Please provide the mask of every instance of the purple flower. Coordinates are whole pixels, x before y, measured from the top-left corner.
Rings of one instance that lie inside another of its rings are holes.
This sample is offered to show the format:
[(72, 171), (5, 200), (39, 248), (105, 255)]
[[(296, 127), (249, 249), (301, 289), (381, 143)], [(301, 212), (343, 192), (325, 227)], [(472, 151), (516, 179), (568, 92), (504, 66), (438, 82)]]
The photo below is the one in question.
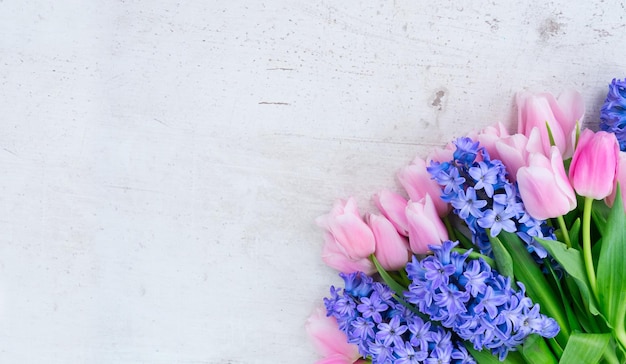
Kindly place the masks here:
[(626, 80), (613, 79), (609, 87), (605, 102), (601, 110), (600, 119), (600, 129), (615, 134), (618, 141), (621, 151), (626, 151)]
[(374, 322), (378, 323), (382, 322), (381, 312), (385, 311), (390, 307), (382, 301), (377, 293), (373, 293), (370, 297), (361, 297), (361, 304), (357, 305), (357, 310), (362, 314), (364, 318), (373, 318)]
[(473, 298), (480, 294), (485, 292), (487, 285), (486, 280), (491, 277), (491, 271), (489, 265), (484, 265), (480, 263), (482, 262), (477, 260), (473, 260), (468, 263), (467, 268), (463, 273), (459, 280), (460, 283), (465, 282), (465, 289), (469, 291)]
[[(507, 353), (523, 342), (528, 335), (537, 334), (549, 338), (556, 336), (559, 329), (555, 321), (539, 313), (539, 306), (532, 303), (525, 293), (523, 284), (519, 283), (520, 291), (513, 291), (509, 278), (501, 275), (490, 267), (481, 259), (468, 261), (468, 254), (461, 254), (453, 250), (457, 244), (447, 241), (435, 250), (435, 254), (419, 261), (415, 259), (407, 265), (407, 271), (413, 272), (408, 277), (413, 280), (404, 296), (407, 301), (415, 305), (420, 312), (430, 316), (431, 321), (437, 321), (444, 327), (453, 330), (460, 338), (471, 342), (476, 350), (489, 349), (503, 360)], [(411, 343), (415, 346), (424, 344), (417, 339), (421, 321), (407, 324), (409, 332), (413, 335)], [(449, 339), (444, 332), (435, 332), (431, 331), (431, 340), (439, 344)], [(434, 359), (450, 358), (451, 352), (439, 350), (431, 351), (429, 358)], [(443, 284), (444, 276), (448, 284)], [(449, 266), (451, 274), (447, 272)], [(438, 284), (433, 284), (436, 279)]]
[[(331, 287), (331, 297), (325, 299), (328, 316), (335, 318), (340, 325), (339, 327), (346, 335), (349, 343), (356, 344), (363, 358), (371, 358), (371, 363), (418, 363), (423, 362), (430, 356), (443, 357), (445, 353), (451, 352), (456, 356), (462, 355), (463, 349), (456, 335), (453, 339), (450, 331), (435, 323), (425, 322), (411, 310), (405, 308), (394, 298), (389, 287), (382, 283), (375, 282), (365, 277), (364, 273), (359, 272), (342, 276), (351, 288), (350, 292)], [(346, 307), (341, 302), (351, 302), (358, 308), (350, 310), (337, 310), (337, 306)], [(351, 295), (358, 292), (369, 292), (367, 296), (361, 297)], [(361, 289), (354, 291), (354, 282), (362, 282), (357, 284)], [(380, 322), (375, 323), (378, 318), (374, 316), (380, 316)]]
[(469, 168), (468, 172), (472, 177), (475, 181), (474, 189), (478, 190), (483, 188), (488, 197), (492, 197), (494, 193), (494, 185), (498, 182), (499, 168), (492, 167), (488, 165), (484, 162), (479, 162), (477, 166)]
[(487, 201), (477, 199), (476, 190), (472, 187), (468, 187), (466, 191), (460, 190), (457, 196), (451, 200), (451, 203), (454, 208), (458, 210), (458, 214), (460, 218), (466, 219), (470, 214), (475, 217), (479, 218), (483, 216), (481, 209), (487, 205)]
[(407, 325), (401, 325), (400, 316), (395, 316), (387, 323), (383, 322), (383, 323), (378, 324), (378, 331), (376, 334), (376, 338), (382, 341), (386, 346), (390, 346), (392, 342), (394, 346), (403, 346), (403, 339), (401, 335), (407, 330)]
[(516, 232), (517, 228), (515, 223), (512, 219), (516, 216), (514, 212), (505, 208), (507, 207), (498, 204), (494, 204), (493, 209), (486, 210), (482, 218), (478, 218), (478, 225), (483, 228), (490, 229), (490, 236), (495, 237), (503, 230), (510, 232)]
[(398, 358), (392, 363), (399, 364), (419, 364), (428, 357), (428, 351), (422, 350), (417, 350), (409, 343), (407, 342), (402, 345), (397, 346), (394, 348), (394, 352)]

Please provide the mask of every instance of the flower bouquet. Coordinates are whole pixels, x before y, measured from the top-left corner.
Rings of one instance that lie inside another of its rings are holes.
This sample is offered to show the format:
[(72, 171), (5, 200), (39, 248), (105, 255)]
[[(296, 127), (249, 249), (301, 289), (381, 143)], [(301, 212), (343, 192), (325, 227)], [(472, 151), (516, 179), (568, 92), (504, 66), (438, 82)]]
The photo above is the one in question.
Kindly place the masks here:
[(406, 195), (385, 189), (372, 197), (379, 213), (360, 214), (353, 198), (336, 202), (330, 213), (315, 220), (325, 233), (322, 259), (340, 272), (344, 287), (331, 287), (323, 306), (306, 321), (308, 333), (324, 358), (319, 363), (626, 363), (626, 203), (621, 188), (626, 182), (626, 81), (613, 80), (601, 113), (601, 132), (582, 127), (584, 108), (581, 95), (573, 90), (561, 95), (518, 93), (518, 132), (510, 135), (501, 123), (461, 138), (434, 152), (425, 160), (418, 157), (397, 174)]

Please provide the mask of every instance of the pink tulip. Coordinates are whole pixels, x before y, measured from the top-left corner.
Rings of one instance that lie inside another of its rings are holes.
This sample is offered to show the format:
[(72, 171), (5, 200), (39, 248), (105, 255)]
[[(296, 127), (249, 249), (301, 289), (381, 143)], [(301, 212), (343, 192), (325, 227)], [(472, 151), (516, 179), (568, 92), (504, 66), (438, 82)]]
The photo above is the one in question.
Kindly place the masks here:
[(517, 171), (522, 167), (527, 165), (528, 158), (531, 153), (543, 153), (543, 148), (540, 142), (538, 128), (533, 128), (530, 133), (530, 137), (518, 133), (498, 140), (495, 144), (498, 158), (503, 162), (506, 167), (508, 174), (508, 178), (511, 182), (515, 182), (517, 179)]
[(518, 109), (518, 132), (529, 136), (532, 129), (536, 126), (540, 131), (541, 139), (545, 156), (550, 155), (550, 140), (546, 123), (549, 127), (555, 144), (566, 159), (572, 155), (573, 151), (573, 144), (575, 135), (576, 123), (581, 124), (585, 112), (583, 98), (577, 91), (567, 91), (560, 95), (557, 101), (550, 93), (533, 94), (526, 92), (518, 93), (516, 98)]
[(341, 245), (337, 241), (333, 235), (329, 232), (325, 232), (324, 239), (325, 237), (325, 243), (322, 252), (322, 260), (330, 267), (344, 273), (363, 272), (368, 275), (372, 275), (376, 272), (376, 268), (369, 258), (353, 259), (349, 258)]
[(448, 162), (453, 159), (453, 155), (456, 147), (450, 142), (443, 148), (436, 148), (431, 151), (427, 158), (427, 162), (429, 163), (433, 161), (442, 163), (444, 162)]
[(360, 215), (354, 197), (347, 200), (338, 200), (334, 205), (330, 213), (316, 219), (317, 224), (331, 233), (341, 249), (349, 259), (354, 261), (369, 257), (375, 250), (375, 241), (372, 231), (362, 219)]
[(394, 271), (403, 268), (409, 260), (409, 250), (408, 243), (404, 237), (400, 236), (391, 222), (384, 217), (373, 214), (369, 214), (366, 219), (374, 235), (376, 242), (376, 247), (375, 256), (383, 268)]
[(586, 128), (581, 134), (570, 165), (569, 176), (571, 183), (575, 190), (579, 195), (596, 199), (602, 199), (610, 195), (613, 190), (613, 185), (616, 174), (617, 164), (619, 157), (619, 146), (617, 140), (614, 135), (603, 131), (595, 133)]
[(616, 195), (616, 187), (619, 182), (620, 186), (621, 195), (625, 212), (626, 212), (626, 152), (619, 152), (617, 172), (612, 193), (606, 198), (607, 206), (612, 207), (614, 203)]
[(482, 147), (484, 147), (492, 159), (500, 159), (498, 152), (496, 148), (496, 143), (502, 139), (508, 137), (509, 134), (505, 126), (501, 123), (494, 124), (496, 125), (489, 126), (484, 129), (474, 137), (470, 136), (473, 140), (478, 141)]
[(351, 364), (356, 362), (359, 358), (358, 347), (354, 344), (348, 343), (347, 336), (341, 331), (335, 318), (326, 316), (325, 309), (319, 306), (307, 320), (305, 326), (307, 332), (318, 352), (326, 358), (316, 363), (337, 364)]
[(432, 179), (430, 174), (427, 170), (426, 162), (417, 156), (412, 163), (400, 170), (397, 175), (400, 183), (407, 192), (411, 200), (416, 201), (423, 199), (426, 195), (430, 195), (440, 217), (447, 216), (450, 210), (450, 205), (441, 199), (441, 189), (437, 182)]
[(407, 200), (400, 195), (384, 188), (380, 193), (373, 196), (374, 202), (379, 210), (394, 226), (400, 235), (408, 236), (408, 223), (405, 212), (406, 210)]
[(437, 214), (435, 207), (429, 195), (426, 195), (423, 199), (417, 202), (409, 201), (406, 212), (409, 224), (409, 243), (412, 252), (416, 254), (424, 254), (429, 251), (428, 245), (440, 245), (443, 241), (448, 240), (448, 236), (447, 231), (443, 223)]
[(556, 217), (561, 216), (574, 209), (577, 205), (576, 196), (573, 189), (570, 184), (565, 171), (561, 154), (557, 147), (552, 146), (551, 150), (550, 159), (540, 153), (532, 153), (529, 158), (528, 166), (521, 167), (517, 173), (517, 180), (520, 194), (525, 207), (529, 214), (537, 219), (543, 220)]

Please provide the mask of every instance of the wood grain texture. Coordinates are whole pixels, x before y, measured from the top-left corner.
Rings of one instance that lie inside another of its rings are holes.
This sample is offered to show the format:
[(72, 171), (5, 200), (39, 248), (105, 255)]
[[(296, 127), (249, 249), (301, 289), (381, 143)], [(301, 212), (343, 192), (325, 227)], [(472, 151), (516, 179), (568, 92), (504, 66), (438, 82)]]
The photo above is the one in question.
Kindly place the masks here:
[(624, 3), (619, 1), (589, 2), (553, 1), (533, 6), (518, 2), (398, 1), (368, 5), (358, 1), (270, 1), (258, 4), (228, 1), (2, 1), (0, 8), (0, 188), (0, 363), (249, 363), (314, 362), (318, 357), (304, 334), (303, 322), (338, 277), (320, 261), (322, 236), (313, 223), (315, 217), (328, 211), (335, 197), (357, 196), (363, 211), (371, 210), (370, 196), (383, 187), (397, 188), (394, 173), (412, 158), (465, 133), (501, 120), (512, 127), (514, 93), (524, 89), (557, 93), (572, 86), (582, 92), (588, 107), (587, 121), (594, 124), (609, 80), (624, 76)]

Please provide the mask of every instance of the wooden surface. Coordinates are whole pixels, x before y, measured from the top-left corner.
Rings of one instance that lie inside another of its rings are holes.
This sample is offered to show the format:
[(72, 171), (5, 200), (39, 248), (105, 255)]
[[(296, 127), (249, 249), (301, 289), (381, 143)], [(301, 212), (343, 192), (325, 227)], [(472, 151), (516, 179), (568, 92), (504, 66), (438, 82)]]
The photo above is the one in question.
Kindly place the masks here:
[(304, 321), (338, 277), (320, 261), (322, 235), (312, 220), (330, 209), (334, 198), (356, 196), (363, 211), (371, 209), (370, 196), (383, 187), (397, 188), (395, 172), (414, 157), (456, 137), (498, 121), (514, 125), (513, 93), (525, 89), (557, 93), (569, 87), (581, 90), (587, 104), (587, 121), (594, 122), (608, 82), (614, 77), (625, 77), (624, 2), (556, 1), (534, 5), (519, 2), (397, 1), (366, 5), (359, 1), (269, 1), (265, 2), (201, 1), (5, 1), (0, 1), (0, 333), (0, 363), (313, 363), (318, 357), (303, 332)]

